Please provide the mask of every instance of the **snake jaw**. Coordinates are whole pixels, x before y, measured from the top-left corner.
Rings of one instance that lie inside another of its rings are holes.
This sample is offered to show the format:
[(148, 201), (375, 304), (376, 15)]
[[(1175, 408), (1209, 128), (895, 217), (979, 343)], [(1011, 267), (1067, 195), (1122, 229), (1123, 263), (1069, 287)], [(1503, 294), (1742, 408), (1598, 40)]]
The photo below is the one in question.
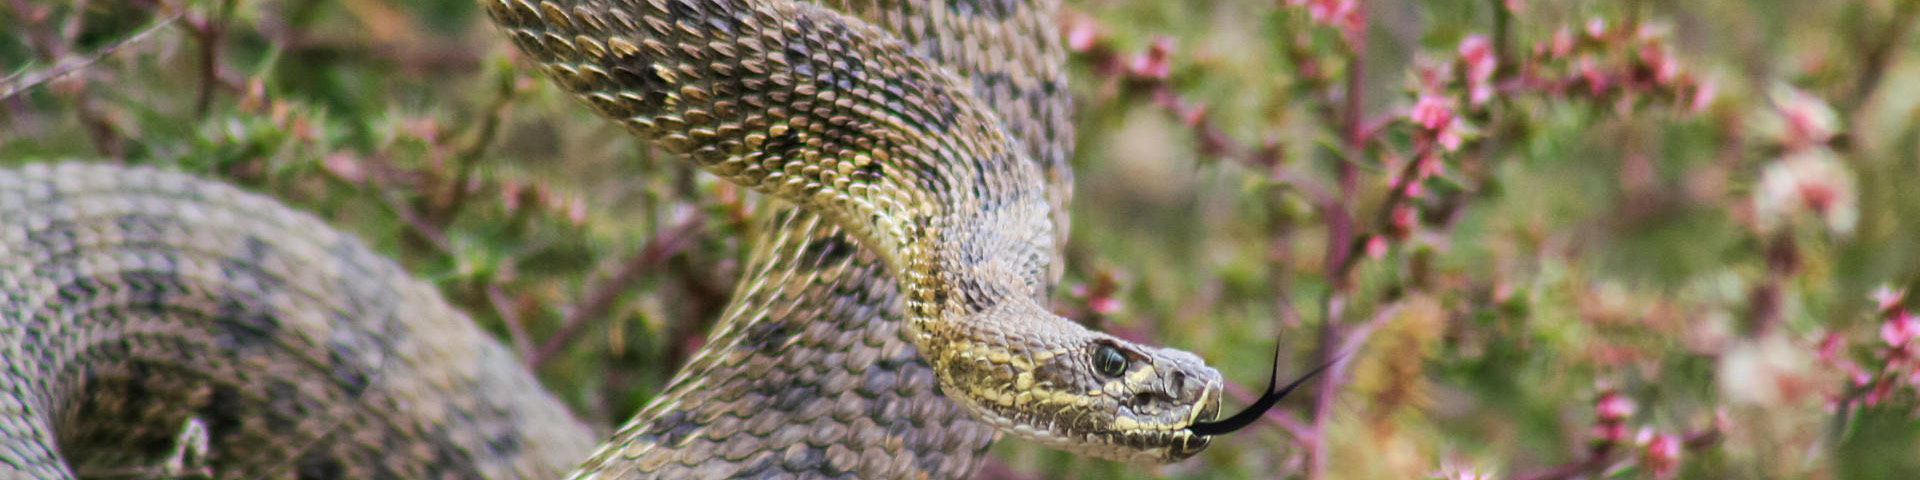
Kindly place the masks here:
[(1222, 380), (1218, 377), (1214, 377), (1204, 384), (1199, 397), (1183, 422), (1179, 424), (1179, 430), (1157, 463), (1173, 463), (1193, 456), (1206, 449), (1211, 444), (1212, 436), (1192, 433), (1188, 427), (1199, 422), (1210, 420), (1217, 417), (1219, 411), (1222, 392)]

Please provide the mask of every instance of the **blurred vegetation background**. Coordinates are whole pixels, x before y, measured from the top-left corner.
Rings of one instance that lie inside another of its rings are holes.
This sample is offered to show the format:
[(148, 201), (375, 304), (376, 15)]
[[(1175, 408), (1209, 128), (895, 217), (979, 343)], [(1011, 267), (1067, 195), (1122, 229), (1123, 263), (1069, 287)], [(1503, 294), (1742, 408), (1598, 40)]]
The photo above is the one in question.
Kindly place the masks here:
[[(1248, 433), (1224, 437), (1194, 461), (1143, 469), (1002, 441), (984, 478), (1920, 478), (1919, 368), (1904, 292), (1920, 275), (1920, 47), (1920, 0), (1800, 1), (1279, 0), (1199, 2), (1076, 0), (1058, 18), (1072, 56), (1079, 135), (1072, 240), (1055, 310), (1121, 335), (1198, 352), (1235, 382), (1234, 409), (1262, 388), (1277, 340), (1286, 372), (1303, 372), (1337, 350), (1355, 353)], [(167, 165), (262, 190), (360, 235), (429, 280), (507, 341), (589, 422), (610, 429), (646, 403), (699, 343), (731, 292), (756, 198), (648, 148), (527, 70), (470, 0), (4, 0), (0, 14), (0, 165), (67, 159)]]

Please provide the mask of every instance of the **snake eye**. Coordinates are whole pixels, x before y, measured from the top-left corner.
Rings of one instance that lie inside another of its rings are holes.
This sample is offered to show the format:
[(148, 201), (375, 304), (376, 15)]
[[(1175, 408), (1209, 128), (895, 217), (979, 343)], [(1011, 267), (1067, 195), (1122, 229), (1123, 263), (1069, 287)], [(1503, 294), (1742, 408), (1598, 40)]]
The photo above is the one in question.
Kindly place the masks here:
[(1115, 346), (1102, 344), (1094, 353), (1093, 362), (1096, 369), (1100, 374), (1110, 377), (1118, 377), (1124, 373), (1127, 368), (1127, 360), (1123, 353)]

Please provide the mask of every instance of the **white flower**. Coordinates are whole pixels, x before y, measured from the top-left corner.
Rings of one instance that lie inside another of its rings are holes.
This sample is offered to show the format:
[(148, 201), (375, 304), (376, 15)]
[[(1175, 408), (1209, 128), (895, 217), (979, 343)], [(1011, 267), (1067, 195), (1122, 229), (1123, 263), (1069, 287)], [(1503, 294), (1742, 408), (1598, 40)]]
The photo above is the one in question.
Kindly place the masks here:
[(1825, 148), (1814, 148), (1793, 153), (1767, 166), (1754, 195), (1756, 219), (1762, 231), (1771, 232), (1795, 222), (1798, 218), (1810, 216), (1824, 223), (1828, 230), (1837, 235), (1850, 235), (1858, 219), (1858, 195), (1852, 172)]

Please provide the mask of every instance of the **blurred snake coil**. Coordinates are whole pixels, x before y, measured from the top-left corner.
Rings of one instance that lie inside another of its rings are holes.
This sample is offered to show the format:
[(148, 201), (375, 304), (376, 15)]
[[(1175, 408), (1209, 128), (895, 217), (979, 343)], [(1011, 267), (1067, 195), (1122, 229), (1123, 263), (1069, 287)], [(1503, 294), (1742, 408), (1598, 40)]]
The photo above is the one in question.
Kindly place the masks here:
[(1211, 438), (1190, 428), (1217, 415), (1222, 378), (1191, 353), (1130, 343), (1051, 314), (1044, 300), (1061, 273), (1072, 144), (1069, 97), (1051, 0), (847, 0), (813, 4), (776, 0), (481, 0), (491, 17), (534, 66), (603, 116), (723, 178), (765, 194), (764, 228), (712, 339), (670, 382), (667, 391), (603, 443), (568, 413), (507, 350), (424, 284), (349, 236), (263, 196), (163, 169), (80, 163), (30, 164), (0, 173), (0, 478), (554, 478), (571, 471), (572, 478), (965, 478), (1001, 433), (1089, 456), (1140, 463), (1174, 462), (1204, 450)]

